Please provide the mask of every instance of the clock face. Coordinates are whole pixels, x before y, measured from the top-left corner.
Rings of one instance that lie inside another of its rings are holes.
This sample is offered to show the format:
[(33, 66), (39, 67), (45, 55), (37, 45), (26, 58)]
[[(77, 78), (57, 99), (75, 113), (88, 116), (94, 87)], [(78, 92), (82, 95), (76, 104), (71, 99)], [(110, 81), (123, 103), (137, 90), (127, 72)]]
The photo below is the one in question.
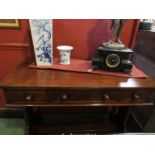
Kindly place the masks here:
[(110, 68), (114, 68), (117, 67), (120, 63), (121, 60), (119, 55), (115, 54), (109, 54), (106, 58), (105, 63), (106, 61), (106, 65)]

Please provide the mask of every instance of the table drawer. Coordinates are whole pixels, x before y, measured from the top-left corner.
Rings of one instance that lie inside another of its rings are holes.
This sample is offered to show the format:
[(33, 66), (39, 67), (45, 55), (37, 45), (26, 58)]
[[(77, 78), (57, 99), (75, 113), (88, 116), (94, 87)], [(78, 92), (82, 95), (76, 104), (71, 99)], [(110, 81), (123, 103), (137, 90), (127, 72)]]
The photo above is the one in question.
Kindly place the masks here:
[(81, 89), (77, 90), (79, 89), (74, 90), (70, 89), (65, 89), (59, 90), (55, 89), (51, 91), (50, 94), (49, 101), (55, 101), (59, 102), (68, 101), (101, 101), (101, 95), (99, 90), (85, 90)]
[(140, 103), (155, 102), (155, 92), (153, 92), (149, 90), (144, 90), (146, 89), (142, 90), (138, 89), (137, 90), (133, 89), (129, 90), (108, 90), (103, 93), (106, 94), (108, 96), (108, 100), (106, 100), (106, 102), (113, 103), (113, 102), (116, 103)]
[(47, 100), (47, 95), (46, 91), (36, 91), (20, 90), (9, 90), (5, 91), (5, 93), (7, 100), (8, 103), (27, 103), (25, 104), (30, 103), (43, 103), (45, 102), (46, 104)]

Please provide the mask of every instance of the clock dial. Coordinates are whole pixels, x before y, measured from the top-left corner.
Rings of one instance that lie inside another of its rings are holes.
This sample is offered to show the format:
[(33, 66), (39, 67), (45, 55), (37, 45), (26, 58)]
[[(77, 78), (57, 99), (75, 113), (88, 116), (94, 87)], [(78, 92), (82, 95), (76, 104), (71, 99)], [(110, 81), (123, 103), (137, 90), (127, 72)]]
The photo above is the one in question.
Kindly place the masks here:
[(120, 55), (114, 54), (109, 54), (106, 58), (106, 64), (109, 68), (113, 68), (117, 67), (120, 63), (120, 59), (121, 60), (119, 56)]

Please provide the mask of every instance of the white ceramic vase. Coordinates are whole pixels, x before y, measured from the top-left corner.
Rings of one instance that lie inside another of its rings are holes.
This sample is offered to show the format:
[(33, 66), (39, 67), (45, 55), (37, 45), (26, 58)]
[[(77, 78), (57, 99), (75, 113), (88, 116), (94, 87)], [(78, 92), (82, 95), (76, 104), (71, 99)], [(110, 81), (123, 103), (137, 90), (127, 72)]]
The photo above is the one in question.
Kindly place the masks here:
[(52, 46), (53, 48), (52, 37), (52, 20), (50, 19), (31, 19), (29, 20), (31, 31), (33, 43), (35, 54), (36, 62), (37, 66), (51, 66), (53, 61), (53, 53)]
[(60, 52), (60, 64), (67, 65), (71, 64), (70, 63), (70, 59), (71, 51), (73, 48), (72, 46), (64, 45), (59, 45), (61, 46), (57, 46), (57, 48)]

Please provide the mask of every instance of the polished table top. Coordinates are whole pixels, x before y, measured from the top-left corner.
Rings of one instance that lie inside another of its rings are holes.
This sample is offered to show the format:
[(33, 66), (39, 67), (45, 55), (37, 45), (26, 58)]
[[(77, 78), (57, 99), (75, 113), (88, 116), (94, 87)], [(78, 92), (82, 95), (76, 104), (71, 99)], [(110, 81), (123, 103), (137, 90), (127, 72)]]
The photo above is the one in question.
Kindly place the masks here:
[(0, 85), (3, 87), (21, 87), (28, 88), (26, 87), (33, 88), (47, 88), (45, 89), (52, 88), (155, 88), (155, 80), (151, 79), (150, 77), (146, 78), (134, 78), (120, 77), (104, 75), (103, 75), (84, 73), (71, 72), (54, 70), (44, 69), (33, 69), (28, 67), (29, 63), (26, 63), (21, 65), (7, 76), (1, 83)]

